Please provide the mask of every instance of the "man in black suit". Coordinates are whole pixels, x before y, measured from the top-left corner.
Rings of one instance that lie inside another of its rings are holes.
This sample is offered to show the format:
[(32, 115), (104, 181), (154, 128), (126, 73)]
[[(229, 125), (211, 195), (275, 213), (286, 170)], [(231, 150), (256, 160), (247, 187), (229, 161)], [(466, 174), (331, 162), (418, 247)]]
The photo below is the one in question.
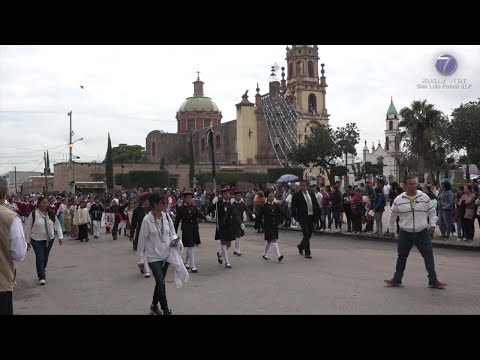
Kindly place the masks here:
[(314, 193), (307, 190), (307, 182), (303, 179), (300, 183), (300, 190), (294, 193), (292, 200), (292, 216), (300, 223), (303, 236), (301, 243), (297, 245), (298, 250), (301, 255), (305, 254), (305, 258), (312, 259), (310, 247), (310, 239), (313, 233), (314, 223), (314, 218), (320, 214), (319, 206)]

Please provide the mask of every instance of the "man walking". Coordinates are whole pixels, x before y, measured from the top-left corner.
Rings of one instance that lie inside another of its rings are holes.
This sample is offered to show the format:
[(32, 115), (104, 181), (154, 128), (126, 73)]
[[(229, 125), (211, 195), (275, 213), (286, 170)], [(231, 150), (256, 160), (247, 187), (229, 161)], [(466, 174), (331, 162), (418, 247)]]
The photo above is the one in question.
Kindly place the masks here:
[(300, 255), (305, 254), (305, 258), (311, 259), (310, 240), (313, 232), (315, 216), (319, 216), (320, 210), (315, 195), (307, 190), (307, 181), (303, 180), (300, 183), (301, 190), (294, 193), (292, 200), (292, 210), (293, 216), (300, 224), (303, 236), (301, 243), (297, 245)]
[(396, 266), (396, 270), (392, 279), (384, 280), (388, 286), (401, 286), (408, 256), (414, 243), (424, 259), (426, 269), (428, 273), (429, 283), (429, 287), (441, 289), (446, 287), (447, 284), (438, 280), (435, 270), (431, 238), (435, 231), (437, 216), (435, 208), (433, 207), (431, 199), (424, 193), (417, 189), (417, 182), (414, 177), (409, 175), (405, 177), (404, 184), (406, 191), (397, 196), (393, 202), (390, 212), (389, 225), (389, 233), (392, 240), (394, 239), (396, 218), (399, 217), (399, 224), (400, 230), (398, 240), (398, 256)]
[(13, 261), (23, 261), (27, 252), (27, 246), (23, 230), (22, 222), (15, 212), (10, 210), (3, 205), (5, 201), (8, 190), (8, 184), (4, 178), (0, 176), (0, 268), (0, 315), (13, 315), (13, 301), (12, 296), (16, 273), (15, 267)]

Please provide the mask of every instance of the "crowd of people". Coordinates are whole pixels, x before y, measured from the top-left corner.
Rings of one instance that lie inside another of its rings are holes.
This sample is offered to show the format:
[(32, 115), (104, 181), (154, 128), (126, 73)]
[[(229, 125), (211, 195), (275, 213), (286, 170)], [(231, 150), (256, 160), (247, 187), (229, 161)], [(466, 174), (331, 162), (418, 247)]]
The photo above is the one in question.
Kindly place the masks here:
[[(245, 222), (252, 221), (258, 233), (264, 233), (265, 246), (260, 256), (267, 261), (271, 260), (268, 253), (271, 247), (280, 263), (284, 258), (279, 245), (278, 227), (300, 227), (303, 235), (301, 242), (297, 246), (299, 253), (307, 259), (311, 259), (310, 239), (314, 231), (323, 232), (345, 232), (355, 234), (363, 232), (394, 236), (399, 238), (399, 258), (394, 278), (386, 281), (389, 286), (400, 285), (407, 257), (412, 244), (417, 241), (422, 244), (422, 255), (432, 263), (431, 244), (424, 238), (431, 235), (438, 222), (442, 239), (448, 239), (453, 233), (460, 240), (472, 241), (474, 236), (474, 220), (480, 221), (480, 197), (478, 183), (465, 183), (463, 189), (453, 189), (449, 181), (443, 181), (439, 188), (430, 184), (422, 188), (409, 189), (409, 194), (397, 183), (384, 183), (341, 186), (339, 181), (332, 185), (308, 186), (307, 181), (301, 181), (299, 186), (284, 184), (273, 185), (263, 190), (251, 188), (243, 190), (225, 186), (217, 194), (211, 189), (196, 188), (192, 191), (187, 190), (157, 189), (142, 193), (126, 191), (111, 193), (87, 194), (39, 194), (17, 199), (3, 194), (1, 210), (6, 214), (0, 213), (4, 225), (11, 226), (9, 248), (12, 254), (8, 261), (10, 271), (5, 278), (0, 277), (0, 305), (12, 301), (1, 292), (10, 292), (14, 282), (11, 275), (13, 260), (22, 261), (27, 251), (33, 248), (36, 260), (36, 268), (39, 285), (45, 285), (48, 258), (56, 237), (62, 246), (64, 235), (81, 242), (89, 242), (89, 235), (98, 240), (102, 228), (115, 241), (122, 235), (129, 238), (136, 253), (140, 273), (147, 278), (153, 274), (156, 283), (150, 312), (155, 315), (171, 315), (166, 298), (165, 278), (169, 265), (173, 268), (176, 286), (180, 287), (188, 281), (190, 273), (199, 273), (195, 258), (195, 247), (200, 245), (199, 223), (208, 220), (216, 222), (215, 239), (221, 243), (215, 257), (227, 270), (233, 268), (227, 253), (233, 242), (235, 256), (241, 256), (241, 240), (245, 233)], [(406, 213), (414, 214), (419, 203), (424, 203), (428, 215), (421, 227), (418, 237), (409, 237), (412, 232), (409, 221), (402, 220)], [(447, 285), (438, 281), (431, 264), (428, 269), (431, 286), (442, 287)], [(391, 207), (389, 224), (384, 233), (383, 214), (387, 206)], [(181, 240), (177, 235), (179, 227), (183, 231)], [(20, 240), (23, 236), (25, 245), (25, 254)], [(182, 258), (183, 247), (187, 256)], [(412, 186), (412, 180), (404, 185)]]

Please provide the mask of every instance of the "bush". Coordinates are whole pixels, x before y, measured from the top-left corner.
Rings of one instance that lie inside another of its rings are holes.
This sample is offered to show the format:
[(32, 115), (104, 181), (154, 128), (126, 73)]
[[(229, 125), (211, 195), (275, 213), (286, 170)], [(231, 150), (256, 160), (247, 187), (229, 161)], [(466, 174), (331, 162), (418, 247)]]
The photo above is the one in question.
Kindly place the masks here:
[(122, 185), (127, 188), (144, 188), (167, 187), (169, 184), (169, 175), (168, 171), (162, 170), (158, 171), (131, 171), (127, 174), (124, 174), (122, 180), (122, 174), (115, 175), (115, 183), (118, 185)]

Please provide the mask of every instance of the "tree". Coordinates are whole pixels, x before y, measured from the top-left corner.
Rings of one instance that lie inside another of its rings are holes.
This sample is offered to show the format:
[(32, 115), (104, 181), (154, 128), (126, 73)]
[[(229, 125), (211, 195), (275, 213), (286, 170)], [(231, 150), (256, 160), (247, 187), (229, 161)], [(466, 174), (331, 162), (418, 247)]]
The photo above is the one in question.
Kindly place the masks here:
[(317, 166), (323, 169), (326, 173), (330, 183), (334, 183), (334, 177), (331, 173), (331, 169), (336, 166), (336, 161), (342, 154), (342, 150), (337, 143), (334, 130), (329, 126), (320, 126), (312, 128), (312, 134), (308, 138), (304, 144), (300, 144), (295, 147), (290, 154), (292, 161), (302, 164), (305, 166)]
[[(353, 154), (355, 157), (357, 154), (355, 146), (359, 143), (360, 139), (360, 134), (358, 129), (355, 123), (347, 123), (345, 127), (338, 128), (335, 132), (335, 136), (337, 143), (345, 157), (345, 167), (348, 167), (348, 154)], [(346, 178), (346, 182), (347, 186), (348, 178), (347, 174), (345, 174)]]
[(438, 128), (447, 124), (447, 120), (442, 112), (434, 108), (434, 104), (428, 104), (426, 100), (421, 101), (413, 101), (410, 108), (404, 108), (399, 112), (403, 120), (398, 124), (405, 129), (400, 133), (401, 139), (405, 141), (405, 145), (410, 149), (411, 153), (417, 157), (418, 161), (418, 174), (420, 183), (424, 183), (425, 165), (425, 160), (426, 154), (432, 149), (431, 142), (433, 135), (433, 130)]
[(112, 153), (112, 149), (110, 135), (108, 132), (108, 142), (106, 155), (105, 159), (106, 169), (106, 177), (107, 189), (111, 191), (114, 187), (113, 166)]
[(112, 159), (113, 163), (144, 163), (149, 162), (145, 149), (145, 148), (140, 145), (135, 145), (119, 144), (119, 146), (112, 149)]
[(365, 164), (358, 163), (354, 163), (353, 165), (352, 163), (352, 169), (354, 173), (355, 181), (359, 181), (362, 179), (366, 180)]
[(189, 161), (190, 164), (189, 169), (189, 180), (190, 184), (193, 184), (194, 172), (195, 171), (194, 166), (194, 156), (193, 137), (192, 132), (190, 132), (190, 141), (189, 148), (190, 152)]
[(160, 170), (165, 170), (165, 156), (162, 156), (161, 162), (160, 165)]
[(466, 165), (466, 176), (467, 180), (470, 180), (469, 167), (469, 158), (470, 154), (475, 153), (480, 147), (480, 99), (476, 102), (472, 101), (466, 104), (462, 104), (452, 112), (452, 120), (449, 127), (449, 136), (452, 147), (456, 150), (467, 150)]

